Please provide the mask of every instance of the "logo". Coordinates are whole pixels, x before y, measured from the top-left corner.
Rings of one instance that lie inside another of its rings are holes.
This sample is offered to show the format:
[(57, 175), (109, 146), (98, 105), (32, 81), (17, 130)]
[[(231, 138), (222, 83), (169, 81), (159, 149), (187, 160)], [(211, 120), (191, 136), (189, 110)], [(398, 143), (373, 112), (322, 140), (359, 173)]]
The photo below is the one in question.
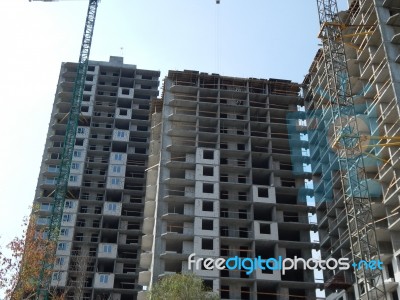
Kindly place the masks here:
[(294, 256), (294, 258), (283, 258), (280, 256), (277, 258), (271, 258), (263, 259), (260, 255), (256, 258), (244, 258), (236, 256), (227, 259), (223, 258), (206, 258), (200, 257), (196, 258), (196, 253), (191, 253), (188, 258), (188, 269), (201, 270), (203, 268), (207, 270), (211, 270), (215, 269), (220, 270), (245, 270), (247, 275), (249, 275), (259, 268), (261, 270), (280, 271), (284, 276), (288, 270), (297, 270), (301, 269), (306, 270), (333, 270), (337, 269), (342, 270), (347, 270), (352, 267), (356, 270), (362, 270), (360, 269), (370, 270), (383, 269), (383, 263), (379, 260), (373, 260), (369, 261), (361, 260), (357, 263), (355, 262), (351, 264), (349, 258), (338, 258), (340, 259), (331, 258), (324, 260), (313, 258), (305, 259)]

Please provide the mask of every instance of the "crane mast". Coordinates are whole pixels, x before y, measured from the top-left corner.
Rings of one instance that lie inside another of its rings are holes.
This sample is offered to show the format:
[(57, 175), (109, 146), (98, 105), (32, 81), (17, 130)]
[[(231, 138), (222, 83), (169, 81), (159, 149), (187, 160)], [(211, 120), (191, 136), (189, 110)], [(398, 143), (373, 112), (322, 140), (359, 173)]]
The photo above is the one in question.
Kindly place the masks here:
[[(344, 200), (353, 262), (358, 263), (363, 260), (368, 261), (379, 259), (379, 252), (366, 174), (364, 164), (360, 133), (357, 126), (356, 115), (350, 82), (342, 33), (342, 22), (339, 17), (337, 4), (337, 0), (317, 0), (320, 26), (321, 26), (319, 37), (322, 41), (328, 89), (330, 98), (329, 105), (333, 121), (333, 140), (340, 145), (337, 150), (342, 188), (344, 195)], [(361, 299), (386, 299), (382, 270), (378, 269), (363, 269), (354, 271), (358, 293)]]
[[(61, 157), (61, 163), (59, 167), (59, 172), (55, 187), (53, 203), (48, 231), (48, 239), (56, 243), (58, 239), (62, 218), (66, 194), (67, 194), (68, 184), (76, 137), (77, 130), (87, 71), (96, 15), (99, 0), (89, 0), (84, 32), (81, 46), (80, 53), (71, 101), (71, 107), (69, 112)], [(49, 253), (43, 262), (38, 283), (38, 287), (36, 299), (48, 299), (48, 291), (52, 279), (45, 275), (47, 271), (53, 268), (54, 261), (52, 261), (53, 253)]]

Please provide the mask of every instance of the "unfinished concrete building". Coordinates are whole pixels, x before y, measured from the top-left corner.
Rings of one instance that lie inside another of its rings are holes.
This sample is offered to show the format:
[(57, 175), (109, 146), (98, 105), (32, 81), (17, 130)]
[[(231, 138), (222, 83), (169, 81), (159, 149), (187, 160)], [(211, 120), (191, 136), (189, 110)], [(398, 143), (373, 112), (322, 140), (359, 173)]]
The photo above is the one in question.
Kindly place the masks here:
[[(400, 293), (400, 229), (399, 207), (400, 187), (400, 154), (399, 150), (400, 114), (399, 104), (400, 100), (400, 0), (355, 0), (349, 2), (349, 10), (340, 14), (344, 25), (343, 34), (347, 59), (347, 63), (356, 113), (354, 117), (357, 121), (359, 131), (364, 137), (362, 141), (363, 156), (368, 188), (371, 199), (371, 206), (376, 226), (377, 245), (380, 252), (379, 258), (384, 264), (383, 279), (378, 282), (361, 282), (359, 289), (355, 286), (354, 270), (342, 271), (325, 271), (324, 275), (327, 298), (340, 300), (366, 299), (370, 285), (385, 286), (387, 300), (398, 300)], [(332, 138), (332, 129), (336, 121), (329, 111), (330, 97), (324, 56), (320, 50), (316, 56), (305, 81), (310, 87), (305, 97), (309, 116), (312, 121), (309, 135), (316, 204), (319, 227), (321, 254), (323, 259), (331, 258), (352, 257), (349, 237), (353, 232), (349, 232), (342, 187), (339, 176), (336, 147)]]
[[(123, 64), (122, 57), (111, 57), (109, 62), (90, 61), (85, 84), (85, 88), (70, 174), (68, 190), (57, 247), (56, 258), (51, 285), (56, 288), (69, 290), (67, 299), (134, 299), (141, 288), (137, 282), (139, 267), (139, 261), (145, 190), (145, 170), (147, 166), (150, 122), (149, 118), (150, 98), (158, 96), (159, 71), (137, 69), (135, 65)], [(38, 206), (38, 216), (37, 223), (38, 227), (48, 225), (51, 212), (52, 198), (59, 167), (74, 80), (77, 68), (77, 63), (62, 63), (61, 70), (47, 137), (34, 203)]]
[[(164, 82), (162, 100), (153, 101), (151, 111), (151, 135), (143, 227), (142, 250), (139, 267), (146, 269), (139, 274), (139, 283), (147, 289), (158, 280), (168, 274), (188, 272), (188, 256), (193, 253), (198, 257), (225, 258), (237, 256), (244, 258), (294, 257), (311, 258), (311, 248), (318, 246), (310, 241), (310, 231), (313, 226), (309, 221), (309, 213), (314, 209), (308, 206), (303, 193), (305, 172), (293, 173), (296, 168), (303, 169), (303, 160), (292, 160), (287, 127), (287, 112), (294, 111), (303, 103), (298, 84), (285, 80), (243, 79), (189, 71), (170, 71)], [(314, 281), (313, 271), (294, 270), (282, 275), (279, 270), (272, 271), (259, 269), (248, 275), (244, 270), (207, 270), (203, 268), (192, 271), (205, 280), (206, 284), (224, 299), (314, 299), (317, 285)], [(292, 152), (301, 151), (302, 143), (299, 136), (290, 136), (299, 143)], [(138, 294), (138, 299), (145, 299), (146, 290)]]

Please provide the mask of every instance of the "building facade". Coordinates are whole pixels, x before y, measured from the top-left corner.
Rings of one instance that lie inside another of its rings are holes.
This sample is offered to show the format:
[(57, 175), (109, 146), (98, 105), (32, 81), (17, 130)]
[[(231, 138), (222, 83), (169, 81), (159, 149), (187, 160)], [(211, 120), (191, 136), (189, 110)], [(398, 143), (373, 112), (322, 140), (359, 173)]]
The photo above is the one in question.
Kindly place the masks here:
[[(400, 220), (398, 213), (400, 192), (399, 175), (399, 148), (397, 143), (400, 129), (400, 112), (399, 108), (400, 94), (400, 38), (400, 16), (399, 12), (400, 0), (355, 0), (349, 2), (349, 10), (340, 14), (344, 24), (343, 34), (347, 59), (347, 64), (356, 113), (354, 117), (357, 121), (359, 133), (365, 137), (361, 144), (373, 217), (375, 221), (377, 241), (380, 253), (379, 259), (384, 263), (383, 278), (378, 282), (361, 282), (359, 290), (355, 285), (354, 271), (324, 271), (327, 299), (351, 300), (356, 299), (367, 299), (367, 294), (372, 284), (385, 288), (387, 300), (399, 300), (400, 290)], [(342, 186), (338, 170), (337, 152), (332, 138), (332, 128), (337, 121), (328, 110), (330, 99), (324, 56), (320, 49), (315, 58), (305, 82), (309, 87), (305, 97), (308, 114), (311, 118), (309, 138), (321, 249), (322, 259), (347, 257), (351, 258), (352, 254), (349, 237), (352, 233), (348, 227)]]
[[(140, 248), (145, 192), (145, 171), (147, 167), (150, 122), (149, 118), (150, 98), (158, 96), (160, 71), (142, 70), (133, 65), (124, 64), (122, 57), (111, 57), (109, 62), (90, 61), (87, 74), (67, 193), (60, 231), (51, 286), (68, 292), (68, 299), (134, 299), (141, 288), (137, 282), (139, 267)], [(73, 86), (77, 68), (77, 63), (63, 63), (62, 65), (50, 122), (34, 203), (37, 207), (37, 223), (38, 227), (48, 225), (51, 209), (52, 195), (57, 177)]]
[[(278, 269), (273, 271), (257, 269), (249, 274), (244, 270), (209, 270), (203, 265), (197, 269), (188, 263), (189, 256), (194, 253), (196, 258), (258, 258), (296, 257), (310, 258), (312, 249), (318, 246), (310, 240), (310, 231), (317, 228), (310, 222), (310, 213), (314, 209), (305, 201), (304, 182), (307, 176), (303, 171), (303, 163), (300, 152), (307, 142), (301, 140), (300, 135), (288, 133), (288, 113), (298, 111), (298, 106), (303, 104), (299, 85), (286, 80), (271, 79), (237, 78), (190, 71), (170, 71), (164, 82), (162, 100), (153, 101), (151, 111), (151, 135), (147, 176), (142, 243), (140, 262), (139, 284), (144, 285), (144, 291), (139, 293), (138, 299), (146, 299), (146, 289), (165, 275), (184, 272), (193, 272), (202, 277), (207, 285), (220, 295), (222, 299), (315, 299), (316, 285), (313, 272), (301, 269), (288, 271), (284, 276)], [(297, 147), (291, 147), (289, 139), (296, 142)]]

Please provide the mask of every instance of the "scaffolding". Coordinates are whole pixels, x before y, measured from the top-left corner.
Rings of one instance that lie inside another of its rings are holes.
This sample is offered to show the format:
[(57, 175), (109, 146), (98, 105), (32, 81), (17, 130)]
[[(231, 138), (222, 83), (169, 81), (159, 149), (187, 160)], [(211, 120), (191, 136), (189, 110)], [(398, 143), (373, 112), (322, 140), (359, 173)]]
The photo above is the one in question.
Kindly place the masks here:
[[(319, 35), (323, 45), (323, 52), (317, 54), (317, 59), (323, 57), (325, 68), (325, 81), (326, 89), (323, 90), (324, 96), (310, 106), (309, 125), (311, 132), (309, 138), (312, 150), (311, 157), (313, 168), (313, 173), (321, 175), (321, 181), (316, 184), (315, 191), (320, 201), (327, 205), (337, 196), (341, 198), (346, 214), (346, 220), (349, 233), (348, 237), (353, 262), (357, 264), (361, 261), (369, 261), (380, 258), (368, 186), (368, 179), (366, 175), (363, 156), (362, 139), (357, 122), (357, 112), (355, 108), (348, 70), (342, 31), (345, 27), (339, 16), (336, 0), (317, 0), (319, 17), (321, 28)], [(382, 270), (377, 269), (368, 269), (354, 270), (355, 280), (358, 291), (359, 299), (386, 299)], [(326, 288), (333, 289), (350, 287), (350, 285), (339, 283), (345, 274), (338, 272), (332, 275), (332, 279), (326, 282)], [(328, 171), (322, 161), (329, 161)], [(334, 249), (330, 248), (327, 255), (332, 255)], [(335, 189), (338, 185), (339, 194), (335, 194)]]

